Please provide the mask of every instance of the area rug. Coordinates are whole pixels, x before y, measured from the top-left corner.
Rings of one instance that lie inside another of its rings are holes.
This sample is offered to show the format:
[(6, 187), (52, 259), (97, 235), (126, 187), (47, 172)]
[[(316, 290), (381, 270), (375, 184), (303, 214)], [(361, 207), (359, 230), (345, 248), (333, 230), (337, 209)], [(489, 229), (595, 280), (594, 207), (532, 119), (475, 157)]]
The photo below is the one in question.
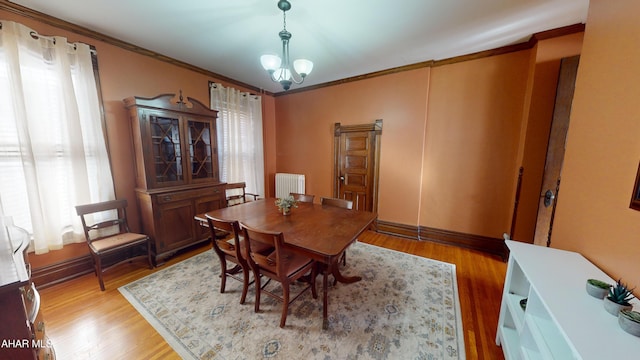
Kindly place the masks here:
[[(457, 290), (455, 265), (415, 256), (362, 243), (356, 242), (347, 251), (347, 265), (342, 268), (343, 275), (361, 275), (364, 280), (351, 284), (339, 284), (329, 287), (329, 329), (322, 330), (322, 283), (320, 275), (317, 280), (318, 298), (313, 300), (310, 290), (291, 304), (285, 328), (279, 328), (281, 303), (263, 295), (259, 313), (254, 312), (254, 290), (252, 285), (244, 305), (238, 304), (242, 287), (240, 282), (228, 278), (226, 293), (220, 294), (219, 261), (211, 249), (120, 288), (120, 292), (165, 339), (176, 352), (184, 359), (367, 359), (465, 359), (463, 332)], [(268, 286), (279, 286), (273, 282)], [(292, 294), (298, 289), (292, 288)]]

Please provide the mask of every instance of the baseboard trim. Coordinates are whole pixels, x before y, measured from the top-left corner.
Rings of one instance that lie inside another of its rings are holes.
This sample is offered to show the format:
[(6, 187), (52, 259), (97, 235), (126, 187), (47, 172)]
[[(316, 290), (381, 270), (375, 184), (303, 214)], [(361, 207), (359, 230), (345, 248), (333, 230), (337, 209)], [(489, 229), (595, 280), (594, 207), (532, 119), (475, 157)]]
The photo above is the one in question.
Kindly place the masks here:
[[(44, 288), (94, 272), (93, 260), (90, 254), (87, 255), (69, 259), (56, 263), (38, 268), (34, 268), (31, 275), (32, 281), (40, 288)], [(126, 250), (107, 255), (102, 259), (103, 269), (107, 269), (112, 265), (124, 261), (132, 256), (125, 254)]]
[(38, 288), (44, 288), (93, 272), (93, 263), (90, 255), (70, 259), (53, 264), (38, 268), (32, 270), (31, 278)]
[(418, 227), (403, 224), (395, 223), (379, 220), (377, 220), (377, 231), (381, 233), (397, 236), (416, 240), (420, 239)]
[(499, 256), (505, 262), (508, 257), (508, 251), (503, 239), (494, 238), (451, 231), (421, 226), (413, 226), (378, 220), (377, 222), (378, 232), (411, 239), (423, 241), (428, 241), (472, 249)]

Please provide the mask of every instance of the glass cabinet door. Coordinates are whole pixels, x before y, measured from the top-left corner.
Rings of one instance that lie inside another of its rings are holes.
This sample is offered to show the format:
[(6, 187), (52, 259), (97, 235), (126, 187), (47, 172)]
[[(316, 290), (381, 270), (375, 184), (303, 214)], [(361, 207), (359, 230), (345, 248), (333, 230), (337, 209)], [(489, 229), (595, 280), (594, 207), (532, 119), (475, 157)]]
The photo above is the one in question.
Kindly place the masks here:
[(179, 119), (152, 115), (149, 118), (151, 135), (152, 139), (153, 165), (155, 172), (155, 183), (159, 185), (163, 183), (174, 182), (183, 182), (184, 176), (182, 166), (181, 142), (180, 135)]
[(212, 149), (215, 149), (215, 138), (211, 137), (213, 133), (211, 129), (214, 124), (210, 121), (202, 121), (189, 119), (187, 129), (189, 159), (188, 163), (190, 167), (191, 174), (190, 175), (192, 180), (203, 179), (212, 180), (210, 179), (218, 180), (217, 153)]

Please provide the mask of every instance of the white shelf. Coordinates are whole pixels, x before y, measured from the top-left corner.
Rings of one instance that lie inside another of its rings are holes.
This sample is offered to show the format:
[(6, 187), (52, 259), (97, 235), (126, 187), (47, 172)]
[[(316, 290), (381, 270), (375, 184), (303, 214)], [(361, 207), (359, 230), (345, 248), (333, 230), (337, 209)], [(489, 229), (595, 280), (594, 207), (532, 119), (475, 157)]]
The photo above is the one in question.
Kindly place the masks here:
[(504, 340), (502, 346), (505, 354), (509, 354), (508, 357), (510, 359), (519, 359), (520, 347), (520, 342), (518, 334), (515, 329), (504, 326), (499, 329), (501, 333)]
[(510, 294), (507, 294), (506, 303), (513, 320), (515, 328), (518, 332), (522, 331), (524, 320), (525, 312), (520, 305), (520, 301), (526, 298), (526, 296), (508, 293)]
[(533, 334), (530, 327), (525, 327), (522, 333), (521, 350), (522, 358), (524, 359), (531, 360), (544, 359), (538, 346), (537, 338), (536, 334)]
[[(510, 256), (500, 313), (496, 343), (502, 346), (506, 359), (593, 359), (626, 358), (640, 349), (640, 338), (627, 334), (617, 325), (617, 319), (606, 312), (603, 308), (602, 301), (588, 295), (585, 290), (586, 279), (593, 278), (614, 283), (612, 279), (578, 253), (543, 247), (507, 240), (506, 243), (510, 250)], [(528, 298), (526, 310), (522, 310), (519, 303), (522, 298)], [(640, 308), (636, 299), (634, 303), (636, 309)]]

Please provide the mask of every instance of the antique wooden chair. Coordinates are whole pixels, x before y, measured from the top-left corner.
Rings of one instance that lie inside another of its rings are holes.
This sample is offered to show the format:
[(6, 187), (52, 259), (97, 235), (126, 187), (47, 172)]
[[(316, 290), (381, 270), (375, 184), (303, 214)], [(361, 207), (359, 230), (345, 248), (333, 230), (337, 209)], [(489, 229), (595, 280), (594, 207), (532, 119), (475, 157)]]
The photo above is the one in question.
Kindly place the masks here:
[[(351, 200), (347, 200), (338, 198), (332, 198), (322, 197), (321, 199), (321, 203), (322, 205), (339, 207), (351, 210), (353, 209), (353, 203)], [(341, 255), (341, 260), (344, 267), (346, 264), (346, 251)]]
[[(291, 252), (285, 243), (283, 233), (258, 230), (242, 225), (247, 247), (248, 255), (247, 259), (254, 273), (254, 277), (258, 279), (263, 276), (281, 283), (282, 287), (282, 296), (272, 291), (263, 288), (260, 281), (256, 281), (256, 290), (255, 311), (259, 312), (260, 298), (263, 292), (269, 296), (283, 302), (280, 326), (281, 328), (285, 326), (289, 305), (310, 288), (314, 299), (317, 298), (315, 283), (316, 271), (315, 261), (307, 257)], [(293, 297), (290, 296), (290, 284), (300, 279), (310, 272), (309, 283)], [(274, 246), (274, 251), (269, 254), (256, 252), (254, 249), (265, 246)]]
[(246, 192), (246, 182), (239, 182), (237, 183), (229, 183), (225, 185), (225, 190), (226, 196), (227, 206), (231, 206), (247, 202), (247, 198), (253, 198), (250, 200), (257, 200), (259, 195)]
[(310, 203), (314, 203), (313, 202), (315, 198), (315, 195), (306, 194), (294, 193), (290, 193), (291, 196), (296, 200), (300, 202)]
[[(246, 254), (243, 254), (243, 245), (244, 239), (241, 239), (241, 230), (237, 221), (229, 221), (215, 218), (206, 214), (208, 225), (211, 232), (212, 246), (220, 261), (221, 271), (221, 276), (220, 294), (225, 292), (227, 276), (243, 283), (243, 288), (240, 300), (240, 304), (244, 304), (249, 285), (249, 274), (250, 268), (246, 260)], [(231, 268), (227, 268), (227, 261), (234, 262), (235, 266)], [(218, 235), (222, 232), (229, 234), (227, 237), (221, 238)]]
[[(133, 233), (129, 230), (126, 214), (127, 200), (123, 199), (76, 206), (76, 212), (80, 216), (85, 236), (94, 264), (95, 272), (98, 277), (101, 290), (105, 290), (103, 278), (103, 273), (120, 264), (137, 260), (146, 260), (151, 270), (153, 266), (151, 252), (151, 242), (149, 237), (143, 234)], [(105, 257), (112, 258), (116, 257), (121, 260), (107, 266), (102, 265)]]

